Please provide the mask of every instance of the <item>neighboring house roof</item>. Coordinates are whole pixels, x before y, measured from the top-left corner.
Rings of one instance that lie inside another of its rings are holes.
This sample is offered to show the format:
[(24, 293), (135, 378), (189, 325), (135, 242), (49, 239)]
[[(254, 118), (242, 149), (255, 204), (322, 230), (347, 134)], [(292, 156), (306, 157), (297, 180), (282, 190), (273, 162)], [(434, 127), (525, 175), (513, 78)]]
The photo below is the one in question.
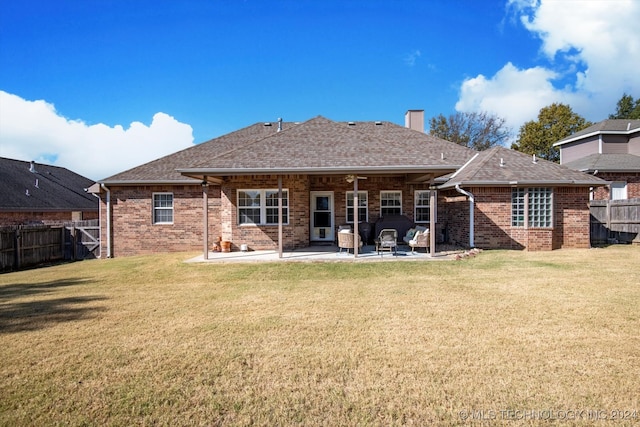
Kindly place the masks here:
[(604, 180), (587, 174), (570, 169), (565, 166), (552, 162), (540, 159), (534, 160), (533, 156), (502, 147), (494, 147), (488, 150), (479, 152), (465, 165), (450, 177), (449, 181), (439, 187), (444, 189), (459, 186), (505, 186), (526, 185), (541, 186), (560, 185), (583, 186), (597, 186), (607, 184)]
[(373, 172), (377, 173), (438, 171), (442, 174), (456, 170), (472, 156), (474, 151), (456, 144), (388, 122), (336, 122), (320, 116), (302, 123), (282, 123), (282, 130), (278, 131), (278, 124), (267, 125), (258, 123), (115, 175), (100, 181), (106, 184), (133, 184), (167, 182), (195, 182), (186, 177), (215, 176), (268, 173), (318, 173)]
[(640, 132), (640, 120), (628, 119), (609, 119), (597, 123), (571, 135), (553, 144), (555, 146), (557, 146), (576, 141), (584, 138), (602, 134), (611, 134), (628, 135), (633, 133)]
[(579, 171), (592, 173), (596, 171), (607, 172), (636, 172), (640, 171), (640, 156), (629, 154), (592, 154), (587, 156), (565, 164), (569, 168)]
[(75, 211), (98, 211), (98, 199), (84, 190), (92, 185), (93, 181), (65, 168), (30, 162), (11, 159), (0, 157), (0, 210), (14, 212)]

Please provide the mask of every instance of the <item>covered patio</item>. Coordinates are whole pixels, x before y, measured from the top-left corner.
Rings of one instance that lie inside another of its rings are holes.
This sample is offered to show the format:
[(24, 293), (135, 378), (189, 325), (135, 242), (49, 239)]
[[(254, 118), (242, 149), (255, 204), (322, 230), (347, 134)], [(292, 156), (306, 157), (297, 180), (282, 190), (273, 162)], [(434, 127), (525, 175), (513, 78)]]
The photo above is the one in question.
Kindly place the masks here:
[(468, 255), (463, 249), (450, 247), (444, 248), (432, 255), (424, 250), (412, 252), (410, 247), (402, 245), (398, 246), (397, 254), (392, 252), (386, 251), (379, 254), (374, 245), (366, 245), (361, 248), (356, 258), (353, 253), (340, 252), (338, 246), (328, 245), (320, 245), (292, 250), (284, 250), (281, 256), (278, 250), (262, 250), (223, 252), (215, 252), (209, 251), (208, 256), (200, 255), (189, 259), (185, 262), (193, 263), (256, 262), (288, 261), (293, 262), (373, 262), (416, 261), (448, 261), (455, 260)]

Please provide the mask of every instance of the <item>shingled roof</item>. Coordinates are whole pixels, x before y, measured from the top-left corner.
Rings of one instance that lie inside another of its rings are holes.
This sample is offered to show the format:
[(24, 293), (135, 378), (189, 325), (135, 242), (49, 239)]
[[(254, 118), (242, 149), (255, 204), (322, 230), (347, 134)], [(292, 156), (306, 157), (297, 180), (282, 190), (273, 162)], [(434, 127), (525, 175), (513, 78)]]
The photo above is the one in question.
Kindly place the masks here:
[(555, 146), (561, 145), (588, 137), (600, 134), (617, 134), (626, 135), (637, 132), (640, 132), (640, 120), (626, 119), (608, 119), (597, 123), (571, 135), (553, 144)]
[(106, 184), (165, 183), (189, 182), (194, 183), (188, 176), (217, 176), (266, 173), (334, 173), (355, 172), (386, 173), (437, 172), (443, 174), (453, 171), (461, 166), (473, 155), (474, 151), (456, 144), (388, 122), (336, 122), (320, 116), (301, 123), (282, 123), (282, 130), (275, 124), (258, 123), (107, 178), (101, 181)]
[(570, 169), (556, 163), (540, 159), (535, 159), (531, 156), (520, 152), (502, 147), (494, 147), (488, 150), (480, 152), (465, 165), (450, 177), (449, 181), (442, 185), (441, 188), (451, 188), (457, 185), (464, 186), (507, 186), (522, 185), (545, 186), (559, 185), (566, 186), (596, 186), (605, 185), (606, 181), (588, 174)]
[(565, 164), (566, 167), (576, 170), (586, 172), (593, 172), (597, 171), (606, 172), (635, 172), (640, 171), (640, 156), (629, 154), (592, 154), (587, 156)]
[(88, 194), (84, 189), (92, 185), (93, 181), (65, 168), (0, 157), (0, 210), (10, 212), (92, 211), (98, 211), (98, 201), (92, 194)]

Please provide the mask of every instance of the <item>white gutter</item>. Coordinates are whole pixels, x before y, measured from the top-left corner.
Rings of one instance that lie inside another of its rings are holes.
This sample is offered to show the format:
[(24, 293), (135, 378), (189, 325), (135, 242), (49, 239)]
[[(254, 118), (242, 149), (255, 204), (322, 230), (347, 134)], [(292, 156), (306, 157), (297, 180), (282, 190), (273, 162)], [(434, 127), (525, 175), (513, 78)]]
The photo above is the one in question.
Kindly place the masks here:
[(468, 197), (469, 197), (470, 209), (470, 213), (469, 238), (469, 242), (470, 248), (475, 248), (474, 241), (474, 201), (475, 203), (474, 195), (460, 188), (460, 184), (456, 184), (455, 189), (460, 193)]
[(110, 193), (110, 189), (106, 187), (104, 183), (102, 183), (101, 188), (106, 191), (106, 205), (107, 227), (106, 231), (107, 237), (107, 258), (111, 258), (112, 254), (111, 249), (111, 208)]

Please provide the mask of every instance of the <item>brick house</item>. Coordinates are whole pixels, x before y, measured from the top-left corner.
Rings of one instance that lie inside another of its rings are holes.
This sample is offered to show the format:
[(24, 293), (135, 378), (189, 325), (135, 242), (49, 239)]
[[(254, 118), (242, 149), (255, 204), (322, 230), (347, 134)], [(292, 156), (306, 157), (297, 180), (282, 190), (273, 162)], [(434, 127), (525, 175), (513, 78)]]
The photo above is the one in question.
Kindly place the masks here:
[(101, 197), (102, 257), (117, 256), (164, 251), (178, 251), (210, 248), (218, 238), (231, 242), (235, 249), (244, 244), (250, 249), (288, 249), (335, 242), (338, 224), (373, 224), (381, 218), (402, 215), (431, 229), (432, 254), (438, 241), (487, 248), (522, 248), (534, 250), (589, 246), (589, 190), (606, 183), (596, 177), (503, 148), (478, 152), (424, 133), (424, 119), (422, 110), (409, 110), (405, 117), (406, 127), (387, 122), (335, 122), (320, 116), (301, 123), (258, 123), (99, 181), (91, 190)]
[(45, 224), (94, 219), (98, 219), (98, 198), (84, 190), (92, 185), (93, 181), (67, 169), (49, 165), (0, 157), (0, 225)]
[(609, 182), (608, 186), (598, 188), (593, 195), (593, 200), (619, 200), (640, 198), (640, 120), (622, 119), (608, 119), (595, 124), (553, 144), (560, 149), (560, 163), (572, 169), (595, 175)]

